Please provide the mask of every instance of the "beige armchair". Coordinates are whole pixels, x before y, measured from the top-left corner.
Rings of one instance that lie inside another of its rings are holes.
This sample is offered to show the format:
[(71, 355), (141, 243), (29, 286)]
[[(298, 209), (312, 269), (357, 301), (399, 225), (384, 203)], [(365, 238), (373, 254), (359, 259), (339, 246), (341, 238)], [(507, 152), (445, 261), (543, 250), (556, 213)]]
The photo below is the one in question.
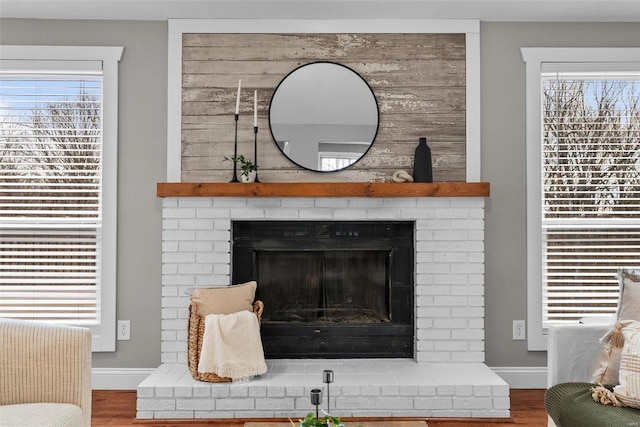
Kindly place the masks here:
[(68, 326), (52, 325), (34, 322), (5, 319), (0, 319), (0, 427), (19, 426), (57, 427), (78, 426), (91, 427), (91, 335), (88, 329)]

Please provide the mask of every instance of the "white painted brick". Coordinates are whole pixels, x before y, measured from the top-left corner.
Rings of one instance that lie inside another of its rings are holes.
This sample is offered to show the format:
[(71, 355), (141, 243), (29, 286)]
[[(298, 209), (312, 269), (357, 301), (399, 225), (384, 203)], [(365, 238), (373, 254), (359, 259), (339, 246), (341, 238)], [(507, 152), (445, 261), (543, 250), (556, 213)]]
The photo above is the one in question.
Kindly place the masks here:
[(184, 419), (191, 419), (195, 416), (193, 411), (154, 411), (154, 418), (159, 419), (167, 419), (171, 418)]
[(506, 410), (510, 409), (510, 401), (509, 397), (494, 397), (493, 400), (493, 408), (496, 409), (502, 409)]
[(207, 208), (212, 206), (212, 198), (202, 197), (183, 197), (178, 199), (178, 206), (181, 208)]
[(468, 276), (465, 274), (459, 274), (458, 268), (459, 264), (454, 264), (450, 266), (451, 270), (457, 273), (444, 275), (442, 274), (435, 274), (434, 279), (435, 283), (441, 284), (454, 285), (449, 287), (453, 295), (453, 289), (462, 285), (467, 285)]
[(136, 414), (136, 418), (139, 419), (153, 419), (154, 415), (154, 411), (137, 411)]
[(232, 197), (221, 197), (219, 198), (212, 198), (212, 206), (222, 208), (246, 208), (246, 198)]
[(168, 287), (176, 288), (180, 286), (193, 286), (195, 283), (195, 279), (193, 276), (177, 275), (165, 275), (162, 282), (163, 286)]
[(230, 390), (229, 386), (226, 385), (222, 385), (222, 383), (214, 383), (210, 388), (210, 394), (212, 397), (217, 399), (230, 397)]
[(166, 352), (162, 352), (161, 355), (161, 363), (177, 363), (178, 357), (177, 359), (177, 354), (173, 353)]
[(447, 317), (451, 316), (451, 311), (450, 307), (436, 307), (431, 304), (431, 306), (423, 307), (418, 309), (418, 315), (422, 317), (434, 318)]
[(383, 396), (399, 396), (400, 394), (400, 387), (397, 385), (382, 385), (380, 389), (380, 394)]
[(230, 277), (228, 273), (226, 274), (214, 274), (210, 276), (202, 275), (204, 276), (197, 276), (195, 282), (198, 287), (204, 287), (224, 285), (230, 285)]
[(416, 385), (403, 385), (399, 387), (399, 395), (402, 396), (416, 396), (418, 393), (418, 386)]
[(206, 397), (210, 397), (211, 395), (211, 387), (207, 386), (201, 386), (197, 384), (193, 386), (193, 397), (198, 398)]
[(396, 219), (400, 218), (400, 214), (397, 210), (389, 208), (385, 208), (383, 209), (367, 209), (367, 214), (366, 218), (374, 220), (385, 219)]
[(296, 209), (288, 209), (277, 208), (273, 209), (264, 209), (264, 218), (267, 219), (277, 220), (296, 219), (300, 218), (300, 212)]
[(163, 319), (173, 319), (177, 318), (178, 310), (174, 308), (169, 309), (165, 308), (161, 310), (161, 315)]
[(434, 344), (436, 351), (441, 352), (466, 352), (468, 349), (468, 345), (467, 341), (436, 341)]
[[(256, 208), (276, 208), (281, 206), (281, 198), (268, 198), (258, 197), (256, 198), (247, 198), (247, 208), (251, 209)], [(238, 210), (234, 210), (233, 213), (236, 214)]]
[(467, 319), (463, 318), (437, 318), (433, 320), (433, 324), (434, 328), (439, 329), (464, 329), (468, 328), (468, 324)]
[(360, 389), (360, 395), (365, 396), (379, 396), (381, 393), (380, 387), (376, 386), (362, 386)]
[(213, 219), (182, 219), (178, 221), (180, 230), (209, 230), (213, 229)]
[(270, 397), (282, 397), (286, 396), (286, 388), (283, 386), (271, 386), (267, 388), (267, 396)]
[(348, 209), (342, 210), (341, 209), (334, 211), (333, 216), (334, 220), (361, 220), (366, 217), (366, 210)]
[(417, 337), (419, 341), (422, 340), (436, 341), (440, 340), (444, 341), (445, 340), (449, 340), (451, 336), (451, 332), (448, 330), (437, 330), (417, 330)]
[(439, 362), (437, 363), (446, 362), (451, 362), (452, 360), (451, 353), (449, 352), (429, 352), (429, 353), (422, 355), (423, 360), (420, 361), (429, 362)]
[(291, 410), (295, 409), (295, 398), (288, 398), (261, 398), (255, 400), (255, 410)]
[(197, 241), (192, 241), (180, 242), (179, 245), (178, 251), (183, 252), (211, 252), (213, 249), (213, 243), (208, 241), (201, 241), (195, 240)]
[(177, 274), (178, 268), (177, 269), (177, 264), (163, 264), (162, 267), (162, 274), (165, 275), (173, 275)]
[(196, 236), (195, 231), (191, 230), (164, 230), (163, 233), (163, 241), (182, 241), (195, 240)]
[(233, 399), (220, 399), (216, 401), (216, 409), (227, 411), (231, 410), (235, 411), (242, 410), (251, 410), (255, 408), (255, 400), (250, 398), (242, 399)]
[(179, 228), (179, 220), (175, 219), (164, 219), (162, 222), (162, 226), (163, 230), (178, 230)]
[(467, 398), (462, 398), (454, 397), (453, 400), (454, 409), (462, 409), (466, 410), (475, 409), (493, 409), (493, 399), (489, 397)]
[(182, 264), (178, 266), (178, 273), (182, 275), (182, 274), (187, 275), (209, 275), (213, 274), (213, 265), (194, 263), (192, 264)]
[(384, 201), (380, 198), (355, 197), (357, 198), (348, 198), (349, 202), (349, 208), (367, 208), (365, 209), (382, 208), (384, 205)]
[(349, 203), (348, 198), (336, 197), (329, 197), (325, 198), (318, 198), (314, 199), (314, 206), (317, 208), (344, 208), (348, 207)]
[(174, 208), (178, 206), (178, 198), (164, 198), (163, 197), (162, 202), (163, 209), (168, 208)]
[(310, 209), (306, 208), (304, 209), (300, 209), (299, 214), (299, 219), (312, 220), (316, 220), (333, 219), (333, 210), (328, 208), (314, 208)]
[(216, 400), (209, 398), (194, 398), (184, 399), (178, 398), (180, 399), (176, 399), (176, 410), (212, 410), (216, 409)]
[(466, 285), (464, 286), (455, 286), (451, 288), (452, 295), (468, 295), (470, 299), (476, 297), (480, 297), (484, 299), (483, 294), (484, 296), (484, 287), (477, 285)]
[(314, 207), (316, 199), (312, 198), (294, 197), (296, 198), (282, 198), (280, 202), (283, 208), (297, 208), (295, 209)]
[(438, 230), (434, 231), (433, 239), (439, 241), (468, 241), (467, 230), (453, 230), (449, 229), (447, 230)]
[[(235, 209), (230, 213), (231, 217), (237, 220), (257, 220), (264, 219), (265, 217), (264, 209), (254, 206), (247, 206), (247, 208), (240, 210)], [(273, 206), (274, 209), (278, 206)]]
[(142, 387), (138, 386), (137, 389), (137, 397), (138, 399), (143, 398), (151, 398), (155, 396), (154, 393), (154, 387)]
[(414, 399), (414, 408), (421, 410), (440, 410), (449, 409), (453, 408), (453, 402), (451, 398), (444, 398), (430, 397), (424, 398), (420, 397)]
[(196, 210), (192, 208), (193, 209), (181, 208), (165, 208), (162, 215), (164, 219), (170, 219), (174, 218), (181, 219), (191, 218), (195, 218), (195, 214)]
[(229, 387), (229, 396), (232, 397), (247, 397), (248, 395), (248, 387), (246, 386), (235, 385)]
[(435, 396), (436, 394), (436, 386), (434, 385), (424, 385), (424, 384), (418, 386), (417, 395), (420, 396)]
[(144, 411), (170, 410), (175, 410), (175, 400), (171, 398), (172, 399), (163, 398), (165, 399), (153, 398), (148, 399), (146, 398), (139, 399), (137, 401), (137, 409)]
[(441, 306), (452, 307), (452, 309), (455, 307), (464, 307), (468, 306), (468, 301), (466, 296), (434, 296), (434, 306)]
[(163, 297), (170, 297), (177, 296), (178, 294), (178, 287), (174, 286), (163, 285), (162, 288), (162, 292), (161, 292)]
[(418, 207), (425, 207), (441, 209), (449, 208), (451, 205), (451, 199), (447, 198), (434, 198), (428, 197), (426, 198), (418, 198), (416, 202)]
[(196, 218), (202, 219), (207, 218), (230, 218), (230, 210), (225, 208), (202, 208), (196, 210)]
[(191, 263), (195, 262), (195, 254), (187, 252), (172, 252), (163, 254), (163, 263)]
[(479, 385), (474, 385), (473, 388), (473, 395), (479, 397), (487, 396), (491, 396), (492, 394), (492, 386), (490, 385), (485, 384), (481, 384)]
[(469, 307), (465, 308), (457, 307), (451, 307), (451, 317), (460, 317), (479, 318), (484, 316), (484, 308), (480, 307)]
[(158, 398), (169, 398), (173, 397), (173, 388), (171, 387), (156, 387), (155, 390), (155, 397)]
[(263, 397), (267, 396), (267, 387), (265, 386), (253, 386), (248, 389), (248, 396), (251, 397)]

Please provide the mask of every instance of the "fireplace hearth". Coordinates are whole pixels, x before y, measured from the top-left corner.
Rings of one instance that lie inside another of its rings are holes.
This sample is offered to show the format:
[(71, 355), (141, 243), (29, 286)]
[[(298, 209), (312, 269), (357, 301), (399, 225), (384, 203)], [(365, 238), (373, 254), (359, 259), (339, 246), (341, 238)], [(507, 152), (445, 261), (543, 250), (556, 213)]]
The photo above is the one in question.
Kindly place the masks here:
[(414, 313), (413, 234), (415, 223), (408, 221), (233, 221), (232, 226), (232, 279), (235, 284), (255, 279), (258, 283), (258, 296), (265, 304), (262, 328), (263, 344), (266, 358), (412, 358), (414, 354)]

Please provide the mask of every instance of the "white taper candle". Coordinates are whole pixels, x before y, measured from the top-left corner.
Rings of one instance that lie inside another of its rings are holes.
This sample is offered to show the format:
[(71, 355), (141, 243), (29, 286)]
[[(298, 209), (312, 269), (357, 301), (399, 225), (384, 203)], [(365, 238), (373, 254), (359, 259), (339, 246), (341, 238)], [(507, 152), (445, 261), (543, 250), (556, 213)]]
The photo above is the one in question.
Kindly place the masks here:
[(238, 115), (239, 113), (240, 100), (241, 86), (241, 79), (239, 79), (237, 95), (237, 99), (236, 103), (235, 114)]

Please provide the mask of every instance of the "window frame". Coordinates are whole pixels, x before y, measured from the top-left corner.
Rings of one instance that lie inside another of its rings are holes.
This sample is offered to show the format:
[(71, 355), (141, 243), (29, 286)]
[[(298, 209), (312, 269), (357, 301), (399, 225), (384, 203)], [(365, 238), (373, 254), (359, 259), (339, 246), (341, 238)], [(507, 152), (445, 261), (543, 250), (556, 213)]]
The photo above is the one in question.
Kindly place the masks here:
[(541, 184), (542, 172), (541, 162), (542, 114), (542, 63), (583, 63), (598, 64), (638, 62), (640, 57), (640, 48), (576, 48), (522, 47), (520, 53), (525, 64), (526, 134), (526, 164), (527, 242), (527, 350), (532, 351), (547, 351), (547, 335), (542, 324), (542, 211), (541, 206), (542, 188)]
[(111, 352), (116, 350), (116, 316), (117, 244), (117, 200), (118, 118), (118, 64), (122, 57), (124, 48), (115, 46), (48, 46), (26, 45), (0, 45), (0, 60), (47, 61), (101, 61), (103, 65), (103, 154), (102, 193), (102, 212), (103, 234), (101, 252), (102, 258), (100, 300), (100, 331), (92, 333), (92, 352)]

